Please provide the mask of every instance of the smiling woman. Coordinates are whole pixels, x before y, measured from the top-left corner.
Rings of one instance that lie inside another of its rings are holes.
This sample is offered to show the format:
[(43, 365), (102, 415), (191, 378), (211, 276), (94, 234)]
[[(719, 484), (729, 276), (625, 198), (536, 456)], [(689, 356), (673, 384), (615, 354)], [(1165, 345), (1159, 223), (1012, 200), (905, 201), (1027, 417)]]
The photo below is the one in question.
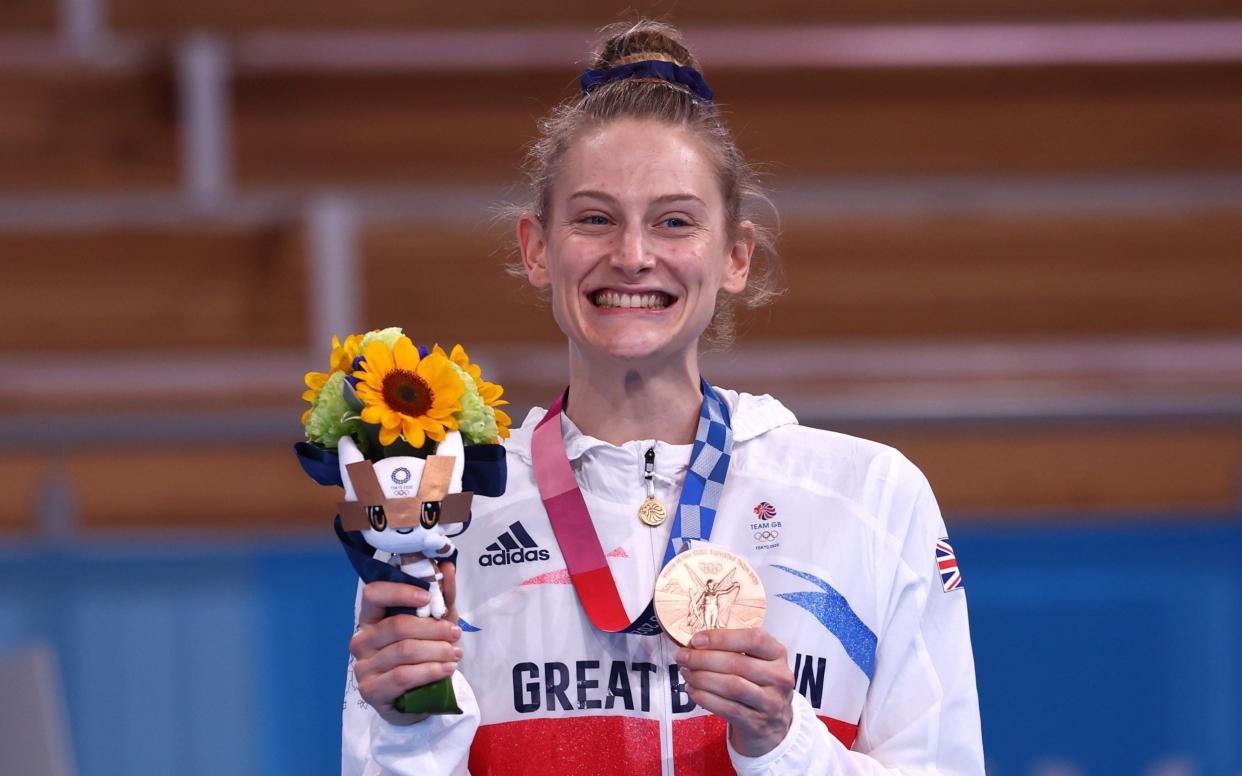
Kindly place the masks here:
[[(570, 343), (571, 383), (602, 382), (622, 385), (624, 374), (639, 375), (645, 380), (675, 379), (692, 385), (697, 382), (698, 341), (708, 327), (723, 296), (740, 294), (745, 288), (754, 249), (752, 222), (731, 223), (707, 152), (690, 129), (646, 119), (623, 119), (585, 129), (565, 154), (543, 216), (527, 213), (519, 220), (518, 229), (524, 265), (533, 286), (550, 288), (553, 314)], [(693, 441), (692, 427), (677, 442)], [(651, 435), (626, 436), (622, 428), (617, 441)]]
[[(723, 210), (716, 225), (732, 239), (745, 239), (753, 249), (750, 279), (741, 290), (720, 295), (703, 343), (710, 348), (726, 348), (733, 339), (733, 307), (737, 302), (753, 308), (765, 305), (780, 292), (781, 269), (775, 248), (774, 228), (765, 221), (775, 221), (775, 208), (760, 184), (755, 168), (745, 159), (712, 100), (711, 92), (699, 73), (699, 64), (674, 27), (652, 21), (634, 24), (617, 23), (601, 30), (601, 43), (591, 57), (592, 67), (582, 74), (582, 97), (562, 104), (539, 124), (540, 138), (528, 151), (526, 164), (533, 200), (523, 212), (545, 226), (551, 222), (555, 196), (567, 197), (570, 193), (595, 194), (610, 198), (609, 191), (564, 191), (571, 186), (559, 178), (577, 146), (591, 134), (612, 123), (634, 120), (653, 138), (672, 133), (680, 134), (682, 149), (699, 155), (698, 164), (712, 175)], [(655, 197), (653, 205), (688, 197), (708, 206), (692, 192), (671, 191)], [(601, 213), (597, 225), (605, 225), (607, 217)], [(517, 274), (524, 274), (525, 267), (516, 267)]]
[[(761, 304), (773, 295), (776, 270), (769, 234), (756, 218), (767, 201), (721, 119), (710, 88), (675, 28), (644, 22), (608, 28), (581, 81), (582, 91), (545, 120), (529, 157), (533, 204), (515, 214), (522, 275), (545, 293), (568, 344), (570, 385), (546, 410), (536, 408), (507, 441), (508, 488), (500, 499), (476, 499), (471, 530), (459, 538), (458, 565), (444, 564), (445, 621), (385, 615), (388, 608), (425, 606), (421, 592), (405, 585), (371, 582), (360, 593), (343, 727), (345, 773), (842, 774), (912, 772), (983, 773), (978, 708), (962, 578), (935, 500), (923, 475), (898, 452), (877, 443), (804, 427), (776, 399), (713, 388), (698, 371), (702, 345), (728, 339), (732, 304)], [(464, 714), (424, 718), (397, 712), (393, 700), (407, 689), (450, 676)], [(702, 566), (678, 579), (668, 574), (690, 557)]]

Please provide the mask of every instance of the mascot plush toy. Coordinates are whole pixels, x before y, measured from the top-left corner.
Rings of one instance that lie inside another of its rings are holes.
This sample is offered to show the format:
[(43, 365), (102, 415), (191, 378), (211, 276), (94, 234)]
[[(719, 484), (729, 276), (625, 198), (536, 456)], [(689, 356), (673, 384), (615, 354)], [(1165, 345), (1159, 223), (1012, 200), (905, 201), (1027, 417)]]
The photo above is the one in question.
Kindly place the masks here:
[(429, 457), (397, 456), (370, 463), (349, 436), (342, 437), (338, 444), (340, 473), (346, 499), (338, 505), (345, 530), (360, 530), (368, 545), (390, 554), (389, 564), (428, 584), (431, 602), (415, 611), (418, 616), (440, 618), (446, 614), (445, 600), (439, 583), (442, 578), (436, 560), (450, 557), (456, 551), (453, 543), (439, 527), (443, 524), (465, 523), (469, 516), (472, 493), (462, 493), (462, 475), (465, 467), (464, 446), (459, 433), (450, 431)]

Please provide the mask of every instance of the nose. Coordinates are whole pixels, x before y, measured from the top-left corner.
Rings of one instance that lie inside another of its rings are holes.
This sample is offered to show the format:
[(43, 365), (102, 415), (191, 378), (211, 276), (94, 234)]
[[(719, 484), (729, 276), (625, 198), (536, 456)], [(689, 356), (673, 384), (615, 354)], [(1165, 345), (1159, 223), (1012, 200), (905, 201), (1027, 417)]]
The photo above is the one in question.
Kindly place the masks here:
[(611, 262), (612, 266), (622, 272), (629, 278), (637, 278), (655, 265), (655, 261), (648, 249), (642, 224), (637, 221), (621, 231), (618, 244), (613, 252)]

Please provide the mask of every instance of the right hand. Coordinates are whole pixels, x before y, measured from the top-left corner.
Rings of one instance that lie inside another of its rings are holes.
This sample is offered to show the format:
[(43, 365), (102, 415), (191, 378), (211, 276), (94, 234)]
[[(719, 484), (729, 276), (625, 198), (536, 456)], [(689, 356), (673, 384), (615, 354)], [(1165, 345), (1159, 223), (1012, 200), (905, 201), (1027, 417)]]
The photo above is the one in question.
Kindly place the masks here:
[(354, 670), (360, 695), (381, 717), (392, 724), (408, 725), (425, 719), (428, 715), (400, 713), (394, 707), (395, 700), (408, 690), (428, 684), (452, 674), (463, 653), (457, 643), (461, 633), (455, 608), (455, 566), (450, 563), (441, 563), (440, 569), (444, 576), (441, 583), (448, 611), (442, 619), (402, 614), (386, 617), (385, 612), (390, 607), (402, 606), (414, 608), (428, 604), (430, 594), (416, 586), (402, 583), (377, 581), (364, 585), (357, 629), (349, 644), (350, 653), (355, 659)]

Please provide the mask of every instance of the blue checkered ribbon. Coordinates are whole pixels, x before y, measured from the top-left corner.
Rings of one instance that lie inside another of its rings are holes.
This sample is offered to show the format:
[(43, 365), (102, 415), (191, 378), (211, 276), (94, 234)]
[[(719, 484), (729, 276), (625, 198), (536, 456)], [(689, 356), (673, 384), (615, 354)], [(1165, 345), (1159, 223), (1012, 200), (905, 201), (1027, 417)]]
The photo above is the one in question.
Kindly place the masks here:
[(733, 440), (729, 411), (726, 404), (705, 380), (701, 378), (701, 387), (704, 397), (689, 466), (679, 502), (664, 562), (668, 562), (679, 551), (686, 549), (691, 541), (706, 541), (710, 535), (730, 462)]

